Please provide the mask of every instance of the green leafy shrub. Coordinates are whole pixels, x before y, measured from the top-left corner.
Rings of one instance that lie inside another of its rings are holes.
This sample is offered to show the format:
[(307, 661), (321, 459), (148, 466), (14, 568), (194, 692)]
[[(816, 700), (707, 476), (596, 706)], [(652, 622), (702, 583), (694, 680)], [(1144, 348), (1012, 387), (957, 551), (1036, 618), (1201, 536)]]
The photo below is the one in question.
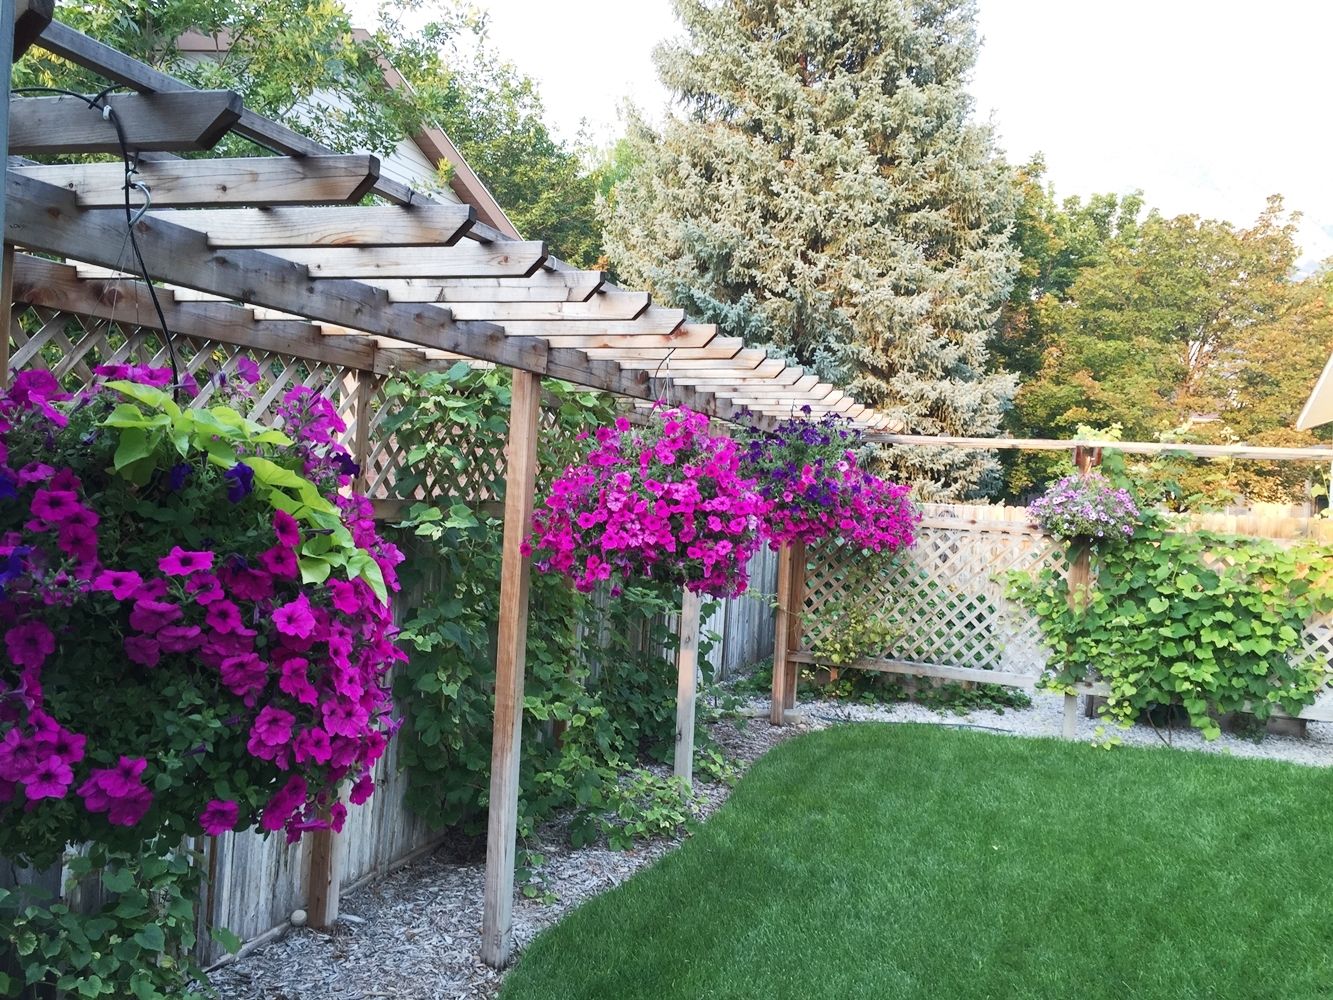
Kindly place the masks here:
[(1064, 575), (1048, 569), (1035, 576), (1017, 572), (1008, 576), (1008, 595), (1038, 616), (1042, 639), (1051, 654), (1044, 685), (1063, 690), (1078, 682), (1102, 680), (1111, 686), (1107, 714), (1126, 726), (1147, 708), (1160, 705), (1180, 706), (1207, 739), (1220, 733), (1215, 716), (1247, 707), (1262, 721), (1277, 707), (1292, 715), (1312, 703), (1324, 680), (1325, 664), (1303, 655), (1302, 632), (1308, 618), (1333, 610), (1333, 555), (1324, 547), (1306, 542), (1287, 547), (1274, 542), (1204, 533), (1175, 533), (1159, 517), (1140, 527), (1127, 547), (1098, 553), (1094, 563), (1095, 582), (1083, 609), (1071, 609)]
[(836, 605), (832, 609), (825, 607), (820, 609), (820, 618), (831, 618), (831, 624), (819, 633), (810, 649), (818, 662), (836, 666), (852, 665), (859, 660), (884, 656), (895, 639), (902, 635), (903, 628), (892, 621), (886, 612), (857, 605)]

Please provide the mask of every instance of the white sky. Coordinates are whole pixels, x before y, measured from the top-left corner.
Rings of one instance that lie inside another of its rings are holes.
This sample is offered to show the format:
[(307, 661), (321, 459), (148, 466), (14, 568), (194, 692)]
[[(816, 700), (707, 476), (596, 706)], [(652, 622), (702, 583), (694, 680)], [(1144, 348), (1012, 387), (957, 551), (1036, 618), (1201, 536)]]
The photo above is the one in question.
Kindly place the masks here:
[[(983, 48), (972, 86), (980, 115), (992, 117), (1007, 155), (1016, 162), (1042, 151), (1058, 195), (1143, 189), (1149, 203), (1168, 214), (1193, 213), (1244, 224), (1254, 221), (1269, 193), (1285, 194), (1288, 208), (1304, 212), (1301, 239), (1305, 267), (1333, 255), (1333, 133), (1328, 122), (1333, 3), (1314, 0), (979, 0)], [(607, 141), (619, 133), (618, 109), (626, 97), (656, 118), (667, 100), (651, 62), (652, 47), (678, 30), (668, 0), (635, 0), (617, 5), (541, 0), (473, 0), (490, 15), (492, 45), (538, 83), (551, 122), (562, 137), (573, 139), (585, 121), (596, 140)], [(374, 0), (349, 0), (354, 13), (372, 10)]]

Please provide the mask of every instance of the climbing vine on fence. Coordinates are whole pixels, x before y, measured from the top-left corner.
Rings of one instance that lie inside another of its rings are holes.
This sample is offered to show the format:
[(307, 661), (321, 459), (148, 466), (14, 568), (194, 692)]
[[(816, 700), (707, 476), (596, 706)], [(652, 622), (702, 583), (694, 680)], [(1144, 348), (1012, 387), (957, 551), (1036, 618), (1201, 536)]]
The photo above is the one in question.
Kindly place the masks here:
[(1220, 733), (1215, 714), (1249, 708), (1261, 720), (1278, 708), (1292, 715), (1313, 702), (1325, 679), (1326, 663), (1305, 654), (1301, 635), (1308, 618), (1333, 610), (1333, 556), (1326, 547), (1304, 542), (1287, 548), (1266, 540), (1168, 531), (1166, 521), (1157, 516), (1138, 528), (1129, 545), (1099, 553), (1094, 565), (1096, 584), (1085, 609), (1070, 608), (1065, 577), (1049, 568), (1035, 577), (1016, 572), (1008, 578), (1008, 594), (1038, 615), (1042, 638), (1051, 654), (1045, 684), (1060, 689), (1081, 681), (1102, 680), (1112, 688), (1107, 712), (1125, 725), (1155, 705), (1179, 705), (1208, 739)]
[[(661, 616), (679, 606), (680, 591), (673, 585), (629, 585), (613, 600), (576, 592), (559, 576), (533, 574), (530, 586), (519, 834), (561, 809), (575, 810), (570, 836), (579, 843), (605, 832), (617, 844), (635, 832), (649, 833), (683, 815), (680, 784), (656, 779), (637, 768), (643, 758), (666, 759), (674, 744), (675, 636)], [(404, 578), (409, 597), (402, 638), (411, 660), (399, 674), (395, 696), (407, 720), (400, 736), (400, 755), (409, 772), (408, 807), (432, 822), (476, 833), (485, 827), (490, 763), (496, 621), (498, 617), (502, 527), (497, 504), (503, 499), (504, 479), (498, 472), (485, 481), (486, 498), (441, 495), (411, 504), (398, 523), (409, 553)], [(405, 376), (386, 387), (391, 410), (381, 426), (410, 457), (410, 476), (398, 476), (399, 491), (409, 498), (420, 483), (450, 484), (487, 461), (480, 449), (501, 447), (507, 434), (509, 374), (459, 365), (447, 372)], [(578, 434), (614, 420), (611, 398), (548, 381), (539, 446), (540, 496), (545, 483), (572, 459)]]

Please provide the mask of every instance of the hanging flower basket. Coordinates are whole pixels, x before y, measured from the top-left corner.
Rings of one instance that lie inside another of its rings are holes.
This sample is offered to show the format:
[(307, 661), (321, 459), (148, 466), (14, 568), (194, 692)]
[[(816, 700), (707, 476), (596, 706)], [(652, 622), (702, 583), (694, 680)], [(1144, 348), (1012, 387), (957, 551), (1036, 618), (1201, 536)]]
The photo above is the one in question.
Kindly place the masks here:
[(696, 592), (717, 596), (740, 596), (748, 586), (747, 563), (758, 546), (760, 525), (768, 505), (749, 479), (741, 477), (735, 443), (727, 438), (708, 435), (708, 418), (685, 408), (654, 410), (646, 427), (636, 427), (624, 416), (595, 432), (586, 458), (562, 471), (534, 516), (530, 549), (540, 571), (564, 574), (581, 591), (590, 591), (602, 581), (638, 578), (672, 581)]
[[(283, 430), (258, 426), (224, 403), (192, 409), (172, 401), (169, 372), (120, 366), (98, 370), (103, 380), (73, 400), (43, 370), (21, 373), (0, 400), (0, 622), (4, 651), (0, 683), (0, 855), (46, 861), (68, 841), (92, 840), (128, 847), (158, 835), (215, 834), (253, 824), (297, 838), (307, 829), (343, 825), (338, 787), (350, 781), (352, 803), (363, 802), (374, 786), (369, 773), (392, 731), (385, 673), (398, 658), (387, 599), (401, 554), (376, 534), (368, 500), (347, 490), (355, 467), (335, 436), (345, 428), (329, 402), (306, 388), (292, 390), (278, 408)], [(251, 380), (258, 374), (247, 361), (238, 367)]]
[(1104, 475), (1096, 472), (1071, 474), (1054, 483), (1043, 495), (1027, 507), (1037, 526), (1052, 536), (1072, 542), (1076, 549), (1088, 546), (1121, 543), (1132, 537), (1143, 516), (1128, 490), (1114, 487)]
[(754, 431), (742, 450), (742, 470), (755, 477), (759, 490), (771, 506), (763, 530), (772, 547), (795, 541), (810, 543), (831, 536), (854, 548), (878, 553), (896, 551), (912, 544), (919, 515), (908, 497), (909, 487), (889, 483), (859, 467), (854, 449), (860, 444), (859, 436), (843, 421), (831, 415), (816, 422), (798, 418), (783, 421), (774, 431)]

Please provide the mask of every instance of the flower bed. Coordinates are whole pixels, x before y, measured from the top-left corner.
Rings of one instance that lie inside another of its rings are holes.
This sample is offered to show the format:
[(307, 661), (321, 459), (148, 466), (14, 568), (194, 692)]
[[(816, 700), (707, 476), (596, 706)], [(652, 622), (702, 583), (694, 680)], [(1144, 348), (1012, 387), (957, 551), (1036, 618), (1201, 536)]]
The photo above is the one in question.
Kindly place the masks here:
[[(337, 789), (351, 782), (350, 802), (361, 803), (373, 790), (370, 771), (393, 729), (385, 673), (398, 658), (387, 599), (401, 555), (376, 534), (368, 501), (348, 489), (355, 468), (336, 436), (345, 429), (330, 402), (304, 387), (288, 392), (278, 409), (283, 430), (258, 426), (227, 405), (183, 408), (166, 389), (169, 372), (120, 366), (98, 369), (99, 382), (73, 399), (44, 371), (22, 372), (0, 402), (0, 619), (8, 661), (0, 674), (0, 855), (49, 864), (69, 841), (91, 840), (127, 848), (155, 837), (218, 833), (255, 824), (295, 839), (309, 829), (341, 826), (346, 814)], [(239, 369), (251, 380), (258, 375), (247, 361)]]

